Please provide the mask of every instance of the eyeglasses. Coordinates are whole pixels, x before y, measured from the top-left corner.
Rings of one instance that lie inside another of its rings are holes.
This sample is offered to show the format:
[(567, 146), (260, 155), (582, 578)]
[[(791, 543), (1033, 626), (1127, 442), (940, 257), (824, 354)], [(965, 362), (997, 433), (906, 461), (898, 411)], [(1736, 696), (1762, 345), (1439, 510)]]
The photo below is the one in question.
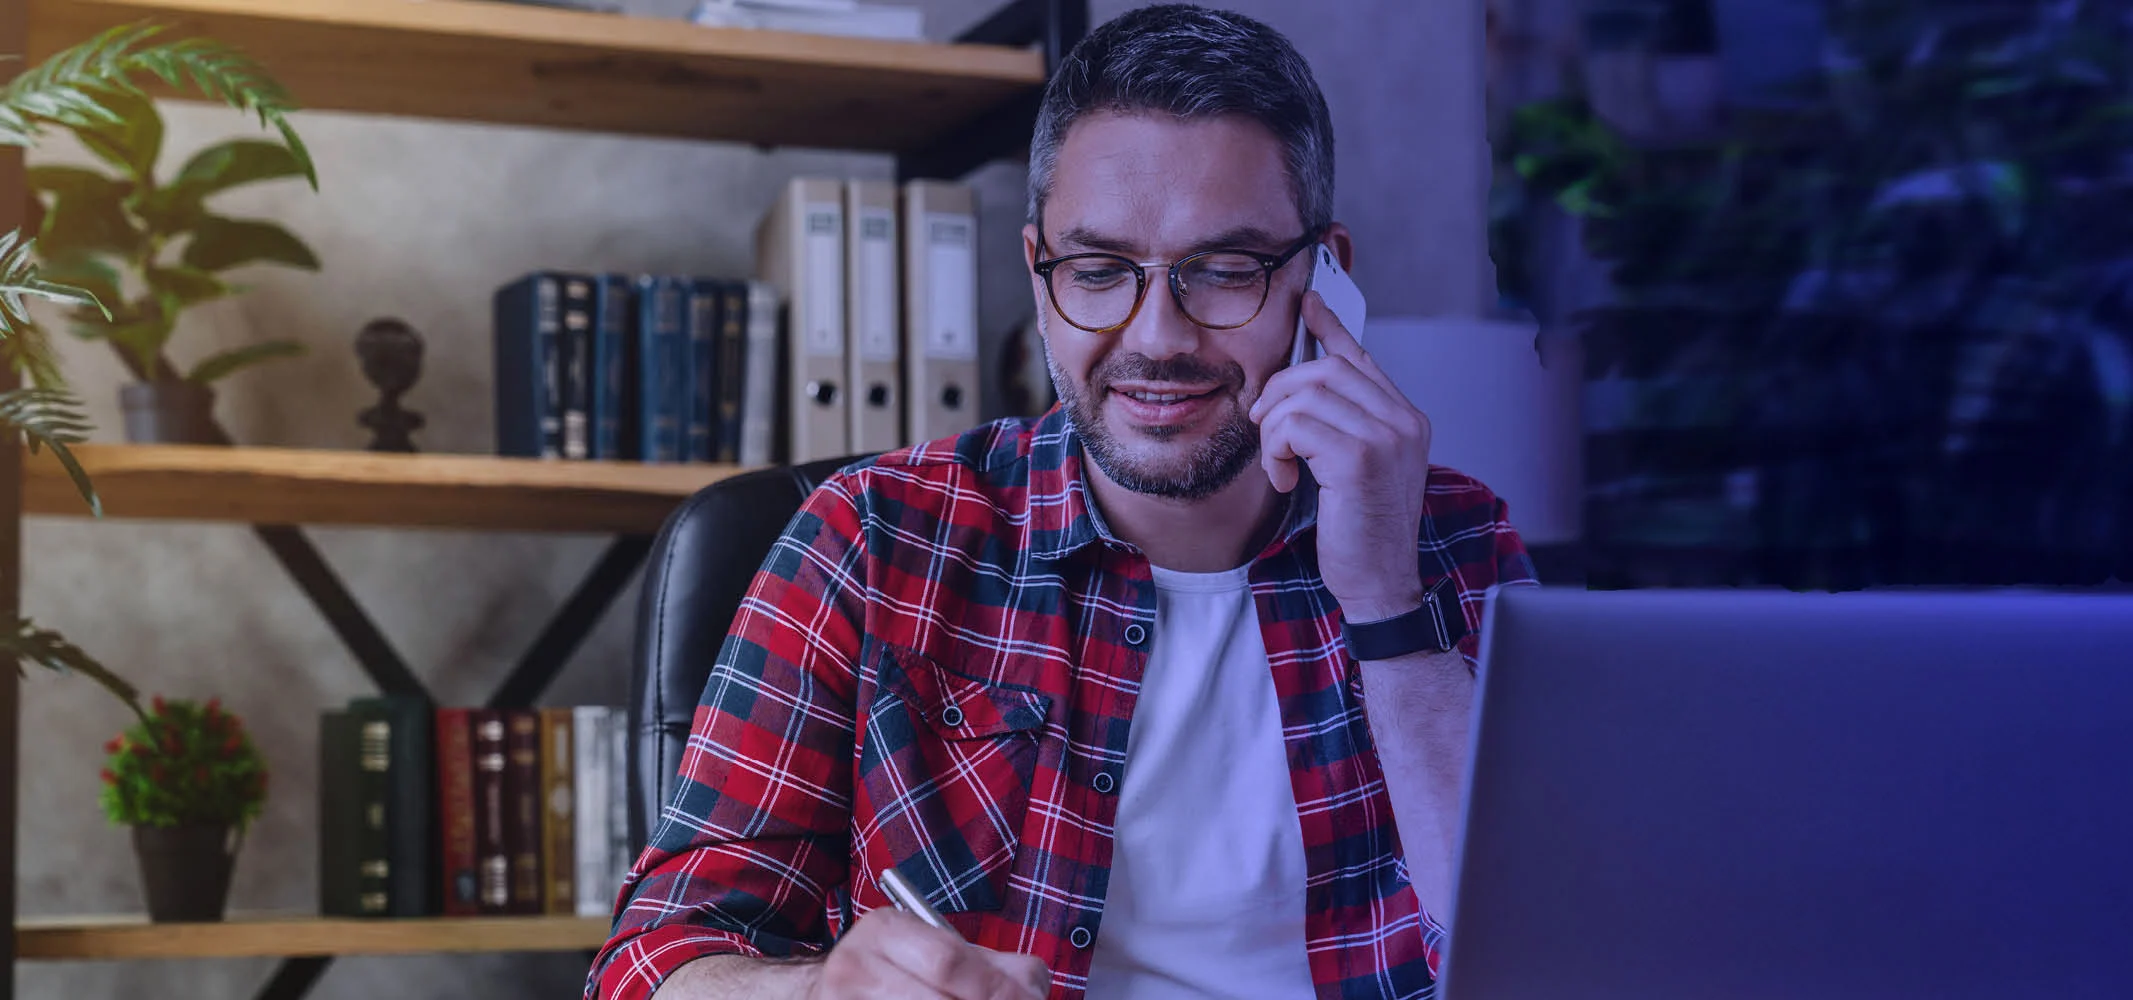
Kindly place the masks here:
[[(1319, 233), (1311, 231), (1278, 255), (1231, 249), (1207, 250), (1187, 256), (1167, 265), (1167, 284), (1179, 310), (1199, 326), (1217, 330), (1235, 329), (1254, 321), (1269, 297), (1273, 273), (1318, 239)], [(1055, 309), (1068, 323), (1091, 333), (1113, 333), (1130, 324), (1143, 303), (1148, 286), (1147, 268), (1161, 266), (1161, 262), (1137, 262), (1116, 254), (1096, 252), (1066, 255), (1036, 262), (1033, 270), (1042, 277)]]

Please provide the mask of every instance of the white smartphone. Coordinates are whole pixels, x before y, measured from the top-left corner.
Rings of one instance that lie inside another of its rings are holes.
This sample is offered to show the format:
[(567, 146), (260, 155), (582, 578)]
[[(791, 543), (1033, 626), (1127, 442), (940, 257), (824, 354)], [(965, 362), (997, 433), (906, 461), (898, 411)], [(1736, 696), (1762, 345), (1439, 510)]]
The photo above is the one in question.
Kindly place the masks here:
[[(1330, 246), (1322, 242), (1314, 245), (1311, 289), (1318, 291), (1339, 321), (1359, 342), (1363, 341), (1367, 316), (1367, 307), (1363, 294), (1350, 276), (1341, 266)], [(1290, 362), (1291, 366), (1325, 356), (1323, 348), (1309, 332), (1303, 318), (1299, 315)]]

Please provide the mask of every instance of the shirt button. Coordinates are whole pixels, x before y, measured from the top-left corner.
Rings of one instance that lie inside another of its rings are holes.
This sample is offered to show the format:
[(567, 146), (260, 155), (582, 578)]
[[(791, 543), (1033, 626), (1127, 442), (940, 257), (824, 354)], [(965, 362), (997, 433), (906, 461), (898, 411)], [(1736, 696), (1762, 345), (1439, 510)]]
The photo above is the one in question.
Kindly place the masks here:
[(1085, 926), (1077, 926), (1070, 931), (1069, 940), (1073, 947), (1080, 949), (1088, 948), (1093, 940), (1093, 933)]
[(942, 709), (941, 718), (942, 723), (949, 727), (958, 727), (962, 725), (964, 720), (964, 714), (958, 706), (950, 705)]
[(1141, 645), (1147, 637), (1145, 628), (1140, 624), (1136, 622), (1128, 625), (1124, 631), (1124, 639), (1128, 645), (1137, 646)]
[(1110, 794), (1116, 785), (1113, 777), (1108, 771), (1100, 771), (1094, 776), (1092, 783), (1095, 790), (1102, 794)]

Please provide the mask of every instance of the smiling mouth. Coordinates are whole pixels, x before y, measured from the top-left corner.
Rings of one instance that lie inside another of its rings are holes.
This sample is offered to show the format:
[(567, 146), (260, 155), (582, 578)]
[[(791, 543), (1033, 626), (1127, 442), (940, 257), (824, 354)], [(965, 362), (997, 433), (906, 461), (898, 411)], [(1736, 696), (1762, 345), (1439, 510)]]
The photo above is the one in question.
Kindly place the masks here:
[(1175, 403), (1204, 397), (1211, 394), (1216, 390), (1209, 390), (1198, 393), (1152, 392), (1113, 390), (1119, 394), (1141, 402), (1157, 404)]

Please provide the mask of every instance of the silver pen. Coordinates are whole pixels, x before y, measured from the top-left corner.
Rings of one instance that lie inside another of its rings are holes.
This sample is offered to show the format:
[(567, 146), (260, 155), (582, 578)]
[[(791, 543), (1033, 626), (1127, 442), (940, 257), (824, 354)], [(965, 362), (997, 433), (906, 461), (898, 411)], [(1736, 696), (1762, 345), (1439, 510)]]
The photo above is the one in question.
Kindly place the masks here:
[(958, 933), (894, 868), (883, 868), (880, 873), (879, 881), (886, 894), (899, 909), (917, 916), (930, 926), (952, 933)]

